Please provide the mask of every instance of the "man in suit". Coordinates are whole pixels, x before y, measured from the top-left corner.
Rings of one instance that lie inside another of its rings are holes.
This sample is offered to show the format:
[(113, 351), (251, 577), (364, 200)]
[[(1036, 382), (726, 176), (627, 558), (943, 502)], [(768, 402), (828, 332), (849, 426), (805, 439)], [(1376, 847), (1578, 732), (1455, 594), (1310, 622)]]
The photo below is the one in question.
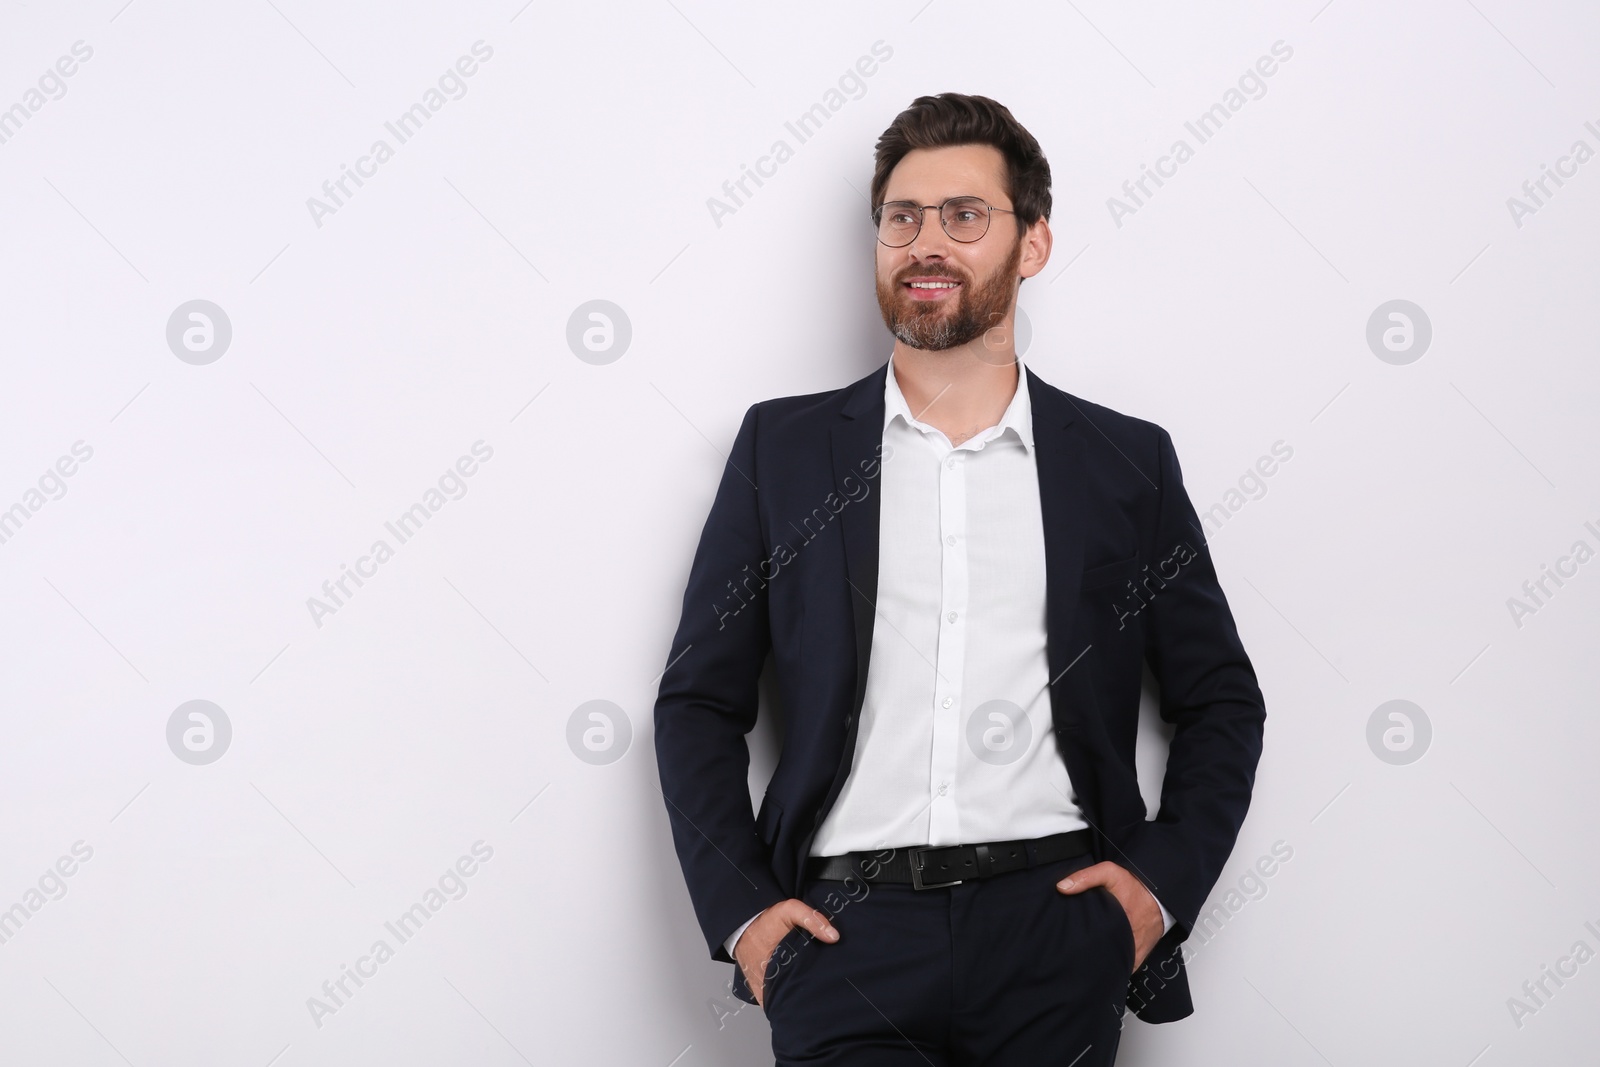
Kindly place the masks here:
[[(1180, 948), (1227, 859), (1247, 810), (1263, 739), (1264, 701), (1220, 586), (1167, 431), (1047, 385), (1016, 356), (1012, 330), (1020, 282), (1044, 269), (1051, 250), (1049, 167), (1035, 139), (995, 100), (950, 93), (916, 99), (879, 138), (872, 192), (878, 304), (895, 344), (887, 363), (844, 389), (759, 402), (744, 414), (696, 553), (655, 708), (656, 756), (675, 847), (712, 959), (734, 963), (733, 992), (766, 1012), (779, 1064), (1110, 1064), (1126, 1009), (1159, 1023), (1193, 1012)], [(1143, 665), (1160, 685), (1160, 715), (1174, 727), (1158, 816), (1148, 821), (1133, 761)], [(757, 720), (758, 680), (770, 653), (785, 717), (782, 753), (758, 812), (750, 805), (746, 735)]]

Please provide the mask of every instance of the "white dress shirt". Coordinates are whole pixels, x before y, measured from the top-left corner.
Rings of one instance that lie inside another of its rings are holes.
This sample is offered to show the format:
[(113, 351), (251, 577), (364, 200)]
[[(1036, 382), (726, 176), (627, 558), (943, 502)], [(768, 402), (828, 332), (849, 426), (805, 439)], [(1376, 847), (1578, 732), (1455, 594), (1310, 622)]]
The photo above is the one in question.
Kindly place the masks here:
[[(885, 384), (884, 452), (880, 476), (879, 580), (868, 674), (850, 775), (811, 844), (812, 857), (917, 845), (942, 845), (1035, 838), (1086, 827), (1054, 734), (1048, 685), (1045, 548), (1027, 379), (1019, 358), (1017, 387), (999, 422), (953, 447), (943, 432), (915, 418), (898, 384), (891, 356)], [(724, 942), (730, 955), (748, 920)], [(1162, 905), (1164, 932), (1174, 920)]]

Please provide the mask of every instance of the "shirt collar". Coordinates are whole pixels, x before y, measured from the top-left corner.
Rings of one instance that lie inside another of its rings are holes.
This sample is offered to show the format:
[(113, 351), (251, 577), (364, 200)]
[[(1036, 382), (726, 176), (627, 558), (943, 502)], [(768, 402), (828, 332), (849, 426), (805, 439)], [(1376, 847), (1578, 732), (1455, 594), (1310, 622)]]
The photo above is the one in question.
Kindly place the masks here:
[[(1034, 444), (1026, 368), (1019, 354), (1016, 358), (1018, 373), (1018, 379), (1015, 392), (997, 425), (997, 430), (991, 439), (998, 438), (1008, 429), (1014, 431), (1030, 453)], [(919, 422), (913, 415), (895, 377), (892, 353), (886, 371), (884, 427), (885, 431), (896, 416), (902, 418), (908, 425), (918, 429), (934, 429), (927, 424)]]

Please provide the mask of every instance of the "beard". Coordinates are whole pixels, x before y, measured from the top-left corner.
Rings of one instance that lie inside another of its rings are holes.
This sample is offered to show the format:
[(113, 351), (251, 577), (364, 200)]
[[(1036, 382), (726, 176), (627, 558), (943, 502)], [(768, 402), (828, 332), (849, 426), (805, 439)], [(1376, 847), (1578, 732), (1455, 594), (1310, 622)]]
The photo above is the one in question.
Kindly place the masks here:
[(896, 339), (913, 348), (937, 351), (967, 345), (1003, 321), (1015, 297), (1022, 243), (1019, 239), (1004, 263), (975, 287), (953, 269), (942, 264), (908, 268), (898, 273), (908, 276), (949, 278), (962, 286), (954, 301), (922, 302), (909, 297), (900, 281), (877, 279), (876, 292), (881, 315), (887, 327)]

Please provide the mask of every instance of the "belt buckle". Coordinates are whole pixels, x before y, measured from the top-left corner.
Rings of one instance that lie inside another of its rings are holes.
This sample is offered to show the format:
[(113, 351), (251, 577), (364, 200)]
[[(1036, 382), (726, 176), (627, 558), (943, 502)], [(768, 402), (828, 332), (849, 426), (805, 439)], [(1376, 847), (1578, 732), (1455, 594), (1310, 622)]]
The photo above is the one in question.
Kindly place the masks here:
[(950, 846), (922, 846), (910, 849), (910, 860), (912, 884), (914, 889), (919, 890), (937, 888), (961, 884), (961, 879), (943, 882), (924, 882), (922, 876), (923, 853)]

